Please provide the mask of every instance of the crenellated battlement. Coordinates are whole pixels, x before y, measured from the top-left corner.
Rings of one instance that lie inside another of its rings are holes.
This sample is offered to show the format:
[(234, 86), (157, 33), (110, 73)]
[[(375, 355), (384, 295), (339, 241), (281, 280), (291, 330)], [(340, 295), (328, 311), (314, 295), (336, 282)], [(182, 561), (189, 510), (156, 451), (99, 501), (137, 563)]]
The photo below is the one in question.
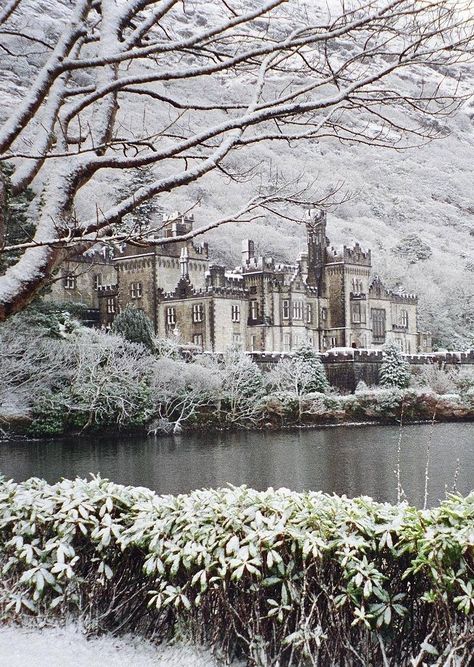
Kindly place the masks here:
[[(195, 288), (192, 286), (186, 291), (186, 298), (208, 298), (212, 296), (220, 296), (237, 298), (241, 299), (249, 297), (248, 291), (240, 285), (235, 286), (225, 286), (221, 287), (217, 286), (209, 286), (205, 288)], [(181, 300), (183, 297), (183, 293), (176, 290), (172, 292), (162, 292), (160, 296), (160, 301), (172, 301)]]
[(353, 247), (343, 246), (343, 260), (347, 263), (371, 267), (371, 250), (364, 251), (357, 241)]

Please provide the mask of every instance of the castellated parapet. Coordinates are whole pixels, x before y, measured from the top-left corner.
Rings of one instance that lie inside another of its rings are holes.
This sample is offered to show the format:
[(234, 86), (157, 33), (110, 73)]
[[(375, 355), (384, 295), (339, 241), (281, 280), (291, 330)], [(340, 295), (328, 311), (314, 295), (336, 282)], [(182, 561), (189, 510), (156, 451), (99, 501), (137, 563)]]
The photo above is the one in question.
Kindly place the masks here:
[(343, 252), (342, 256), (344, 261), (349, 264), (353, 264), (370, 267), (371, 265), (371, 250), (363, 251), (359, 243), (357, 242), (353, 247), (343, 246)]

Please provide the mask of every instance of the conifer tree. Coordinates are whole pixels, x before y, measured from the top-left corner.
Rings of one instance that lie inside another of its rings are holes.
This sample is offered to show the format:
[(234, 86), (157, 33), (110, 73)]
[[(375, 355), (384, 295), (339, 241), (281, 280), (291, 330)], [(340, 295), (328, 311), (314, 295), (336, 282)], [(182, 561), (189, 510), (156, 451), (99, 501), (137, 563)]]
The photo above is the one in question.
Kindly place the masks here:
[(380, 371), (380, 384), (385, 387), (407, 388), (410, 378), (410, 365), (403, 357), (399, 347), (394, 343), (390, 343), (385, 346), (384, 351), (383, 359)]
[(305, 368), (309, 374), (310, 380), (306, 387), (306, 391), (309, 393), (316, 392), (324, 392), (328, 389), (329, 385), (324, 367), (316, 350), (310, 345), (310, 344), (306, 343), (298, 348), (295, 353), (294, 358), (297, 362), (303, 362)]
[(112, 333), (118, 334), (130, 342), (141, 344), (151, 350), (154, 351), (153, 332), (152, 324), (146, 315), (143, 310), (127, 306), (115, 319), (111, 328)]
[[(28, 208), (34, 196), (33, 190), (27, 188), (21, 193), (16, 195), (12, 194), (10, 178), (14, 170), (12, 165), (8, 163), (0, 163), (0, 251), (5, 247), (30, 241), (34, 233), (34, 226), (28, 218)], [(16, 262), (21, 253), (13, 250), (8, 252), (0, 252), (0, 271), (4, 271)]]

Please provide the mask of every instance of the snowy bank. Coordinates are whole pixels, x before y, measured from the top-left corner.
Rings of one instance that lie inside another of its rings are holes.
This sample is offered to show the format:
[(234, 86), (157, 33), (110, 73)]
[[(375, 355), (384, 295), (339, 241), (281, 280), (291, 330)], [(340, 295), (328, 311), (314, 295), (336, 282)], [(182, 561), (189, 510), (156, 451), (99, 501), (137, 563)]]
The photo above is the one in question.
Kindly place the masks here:
[(24, 627), (0, 626), (0, 663), (9, 667), (23, 667), (27, 664), (31, 667), (85, 667), (123, 667), (131, 665), (135, 667), (214, 667), (218, 665), (209, 652), (186, 646), (157, 646), (142, 639), (134, 637), (117, 638), (110, 635), (88, 639), (77, 625), (71, 625), (64, 627)]

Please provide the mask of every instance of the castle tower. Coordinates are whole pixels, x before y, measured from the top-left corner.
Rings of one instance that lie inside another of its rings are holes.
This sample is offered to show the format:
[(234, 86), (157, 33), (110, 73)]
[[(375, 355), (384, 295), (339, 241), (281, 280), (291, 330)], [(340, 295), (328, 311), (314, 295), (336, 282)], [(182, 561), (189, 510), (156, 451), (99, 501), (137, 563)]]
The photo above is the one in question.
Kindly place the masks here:
[(325, 211), (310, 208), (307, 212), (307, 219), (306, 223), (307, 233), (308, 257), (308, 272), (306, 281), (309, 286), (317, 287), (320, 295), (323, 293), (323, 282), (326, 250), (328, 243), (326, 236), (326, 215)]

